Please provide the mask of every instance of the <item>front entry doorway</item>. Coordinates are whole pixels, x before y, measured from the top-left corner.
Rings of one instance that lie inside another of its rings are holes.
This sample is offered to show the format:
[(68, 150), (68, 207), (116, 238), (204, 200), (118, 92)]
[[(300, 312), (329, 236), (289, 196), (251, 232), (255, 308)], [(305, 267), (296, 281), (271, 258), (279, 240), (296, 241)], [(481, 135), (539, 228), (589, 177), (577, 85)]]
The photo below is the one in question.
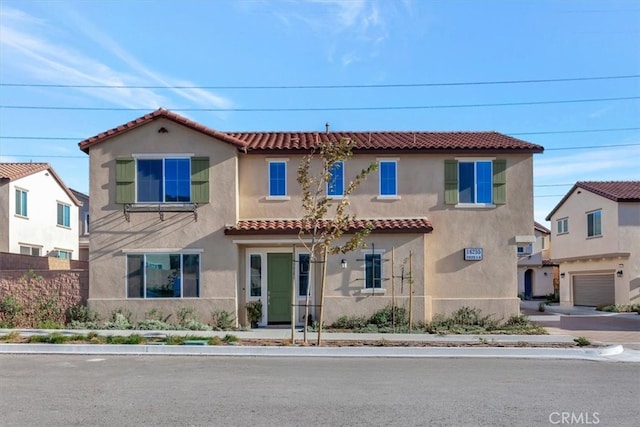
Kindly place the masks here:
[(291, 302), (292, 272), (292, 253), (267, 253), (267, 318), (269, 324), (274, 324), (291, 323)]

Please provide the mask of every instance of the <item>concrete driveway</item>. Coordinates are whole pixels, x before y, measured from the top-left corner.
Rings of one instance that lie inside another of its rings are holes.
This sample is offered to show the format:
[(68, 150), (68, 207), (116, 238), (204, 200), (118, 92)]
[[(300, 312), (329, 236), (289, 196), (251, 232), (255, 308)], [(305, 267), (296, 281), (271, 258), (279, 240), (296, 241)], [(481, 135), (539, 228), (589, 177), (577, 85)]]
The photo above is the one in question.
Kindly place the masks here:
[(594, 343), (609, 344), (621, 344), (626, 348), (640, 350), (640, 315), (633, 313), (612, 313), (596, 311), (593, 307), (572, 307), (546, 306), (544, 312), (537, 311), (540, 301), (521, 301), (521, 312), (529, 316), (530, 320), (545, 327), (551, 335), (572, 335), (576, 337), (585, 337)]

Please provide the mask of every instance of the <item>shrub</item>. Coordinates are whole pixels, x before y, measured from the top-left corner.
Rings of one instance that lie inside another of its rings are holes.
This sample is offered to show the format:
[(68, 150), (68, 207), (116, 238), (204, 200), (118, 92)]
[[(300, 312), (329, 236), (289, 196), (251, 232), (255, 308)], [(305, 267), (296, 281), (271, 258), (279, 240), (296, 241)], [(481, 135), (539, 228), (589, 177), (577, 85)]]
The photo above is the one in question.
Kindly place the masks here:
[(24, 308), (16, 299), (8, 295), (0, 300), (0, 319), (2, 319), (2, 326), (11, 328), (16, 326), (16, 322), (18, 317)]
[(145, 342), (145, 338), (137, 334), (133, 334), (128, 336), (106, 336), (106, 344), (134, 344), (132, 345), (142, 344)]
[(194, 319), (188, 319), (182, 324), (181, 325), (184, 329), (188, 330), (197, 331), (211, 331), (214, 329), (209, 325), (201, 322)]
[(379, 327), (392, 327), (393, 325), (394, 313), (395, 315), (395, 326), (406, 325), (408, 322), (406, 309), (403, 307), (393, 307), (392, 305), (388, 305), (384, 308), (379, 310), (373, 314), (369, 320), (369, 324), (375, 325)]
[(235, 317), (230, 313), (224, 310), (212, 312), (212, 324), (214, 330), (229, 330), (234, 328), (235, 324)]
[(38, 343), (59, 344), (63, 344), (69, 339), (63, 335), (59, 333), (53, 333), (46, 335), (34, 335), (29, 337), (28, 340), (29, 343)]
[(208, 345), (220, 345), (222, 344), (222, 340), (218, 336), (214, 336), (210, 338), (208, 342)]
[(139, 322), (135, 325), (135, 329), (142, 330), (175, 330), (177, 326), (170, 324), (163, 322), (165, 321), (154, 319), (147, 319)]
[(354, 317), (342, 316), (336, 320), (331, 326), (331, 328), (338, 329), (348, 329), (355, 330), (363, 328), (367, 325), (367, 319), (364, 317), (352, 316)]
[(114, 312), (112, 315), (112, 321), (106, 322), (102, 325), (104, 329), (118, 330), (122, 330), (131, 329), (132, 327), (130, 320), (126, 315), (119, 312)]
[(226, 334), (222, 339), (222, 341), (226, 343), (226, 344), (237, 343), (239, 340), (237, 336), (229, 334)]
[(263, 312), (262, 302), (259, 300), (255, 301), (251, 301), (247, 302), (245, 306), (247, 311), (247, 316), (249, 323), (250, 321), (251, 326), (255, 326), (262, 320)]
[(98, 317), (98, 313), (81, 304), (77, 304), (68, 308), (66, 314), (69, 322), (75, 322), (86, 323), (95, 322)]
[(41, 329), (60, 329), (64, 326), (62, 324), (53, 320), (43, 320), (36, 325), (36, 328)]
[(145, 313), (145, 318), (147, 319), (160, 321), (164, 323), (167, 323), (168, 319), (173, 315), (171, 314), (170, 314), (165, 317), (163, 311), (159, 309), (155, 308), (152, 308), (152, 309)]
[(173, 335), (169, 335), (165, 340), (165, 344), (170, 345), (183, 345), (185, 340), (185, 338), (181, 336)]
[(591, 343), (587, 338), (583, 337), (579, 337), (574, 339), (575, 343), (576, 341), (576, 345), (581, 347), (583, 346), (587, 346), (591, 345)]

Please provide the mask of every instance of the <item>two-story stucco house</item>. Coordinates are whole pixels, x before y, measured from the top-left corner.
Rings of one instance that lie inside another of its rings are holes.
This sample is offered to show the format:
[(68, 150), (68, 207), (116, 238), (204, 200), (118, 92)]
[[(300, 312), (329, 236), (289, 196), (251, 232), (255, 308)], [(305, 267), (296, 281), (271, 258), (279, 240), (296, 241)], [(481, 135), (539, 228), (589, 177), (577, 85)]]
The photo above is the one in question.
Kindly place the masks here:
[(0, 251), (39, 256), (51, 256), (67, 259), (78, 259), (78, 209), (81, 204), (48, 163), (0, 163)]
[[(317, 319), (320, 265), (311, 265), (298, 237), (302, 208), (296, 170), (302, 158), (320, 141), (355, 140), (354, 156), (334, 169), (329, 197), (341, 197), (344, 186), (363, 168), (375, 161), (379, 167), (350, 197), (350, 209), (359, 219), (350, 225), (354, 231), (371, 222), (376, 228), (366, 240), (367, 248), (328, 258), (326, 299), (324, 304), (325, 322), (330, 323), (343, 315), (368, 315), (390, 303), (393, 297), (407, 308), (411, 288), (413, 321), (430, 320), (435, 313), (449, 313), (463, 306), (473, 306), (502, 318), (518, 313), (516, 244), (533, 238), (532, 156), (544, 148), (494, 132), (219, 132), (162, 109), (80, 142), (79, 147), (90, 156), (90, 307), (105, 313), (118, 307), (127, 307), (138, 317), (155, 306), (169, 311), (181, 306), (191, 306), (206, 320), (213, 310), (229, 310), (245, 323), (245, 302), (259, 300), (264, 304), (262, 324), (290, 323), (292, 313), (300, 324), (304, 316), (292, 299), (294, 293), (300, 304), (310, 286), (313, 319)], [(412, 270), (412, 287), (405, 274)]]
[(79, 245), (79, 252), (78, 259), (82, 261), (88, 261), (89, 257), (89, 208), (90, 204), (88, 195), (74, 189), (70, 189), (73, 194), (82, 204), (79, 208), (78, 219)]
[(574, 305), (591, 306), (636, 303), (640, 303), (640, 181), (593, 181), (589, 182), (577, 182), (545, 219), (552, 222), (552, 259), (560, 265), (560, 299), (561, 305), (569, 306)]
[(534, 228), (535, 242), (517, 246), (517, 252), (519, 257), (518, 262), (518, 292), (525, 300), (529, 300), (533, 298), (546, 296), (555, 292), (554, 284), (556, 269), (557, 266), (551, 261), (550, 240), (551, 231), (538, 222), (534, 222)]

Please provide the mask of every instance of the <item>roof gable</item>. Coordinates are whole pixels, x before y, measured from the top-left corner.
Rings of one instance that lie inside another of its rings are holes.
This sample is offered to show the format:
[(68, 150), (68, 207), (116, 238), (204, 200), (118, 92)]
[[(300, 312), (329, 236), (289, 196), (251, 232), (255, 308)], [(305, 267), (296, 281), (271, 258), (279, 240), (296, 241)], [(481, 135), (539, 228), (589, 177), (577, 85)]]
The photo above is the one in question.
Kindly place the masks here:
[(306, 151), (318, 147), (320, 142), (337, 142), (346, 137), (355, 142), (354, 151), (379, 152), (399, 151), (440, 153), (461, 152), (475, 153), (480, 152), (515, 152), (540, 153), (544, 150), (542, 146), (526, 142), (494, 131), (478, 132), (319, 132), (222, 132), (211, 129), (170, 111), (162, 108), (124, 124), (79, 142), (79, 148), (87, 154), (90, 147), (161, 118), (167, 119), (230, 144), (246, 152), (262, 153)]
[(63, 181), (48, 163), (0, 163), (0, 182), (8, 182), (17, 180), (42, 171), (48, 171), (54, 179), (66, 193), (76, 206), (81, 206), (82, 204), (70, 189), (65, 185)]
[(565, 202), (576, 189), (580, 188), (605, 198), (619, 203), (640, 202), (640, 181), (578, 181), (553, 209), (545, 219), (549, 220), (555, 213)]
[(222, 132), (216, 131), (163, 108), (162, 108), (114, 128), (98, 134), (82, 141), (78, 144), (80, 149), (88, 154), (90, 147), (152, 122), (158, 119), (163, 118), (184, 126), (201, 133), (221, 140), (235, 146), (240, 149), (244, 149), (246, 144), (242, 141)]

